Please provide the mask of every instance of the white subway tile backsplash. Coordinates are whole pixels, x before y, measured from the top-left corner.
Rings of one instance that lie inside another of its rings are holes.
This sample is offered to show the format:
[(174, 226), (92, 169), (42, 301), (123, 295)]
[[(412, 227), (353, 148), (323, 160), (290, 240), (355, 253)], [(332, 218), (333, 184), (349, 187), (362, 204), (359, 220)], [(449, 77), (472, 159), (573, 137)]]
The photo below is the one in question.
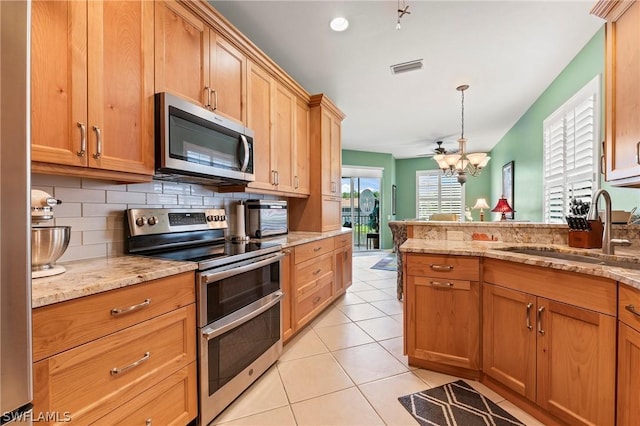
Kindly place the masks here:
[(79, 217), (77, 218), (56, 218), (55, 222), (57, 226), (71, 226), (73, 231), (82, 231), (107, 230), (107, 222), (106, 217)]
[(82, 234), (82, 243), (85, 245), (104, 243), (106, 244), (112, 242), (120, 241), (124, 241), (124, 234), (122, 229), (109, 229), (111, 230), (89, 231), (84, 231)]
[(152, 193), (154, 194), (147, 194), (147, 204), (159, 204), (170, 208), (171, 207), (177, 205), (178, 203), (177, 195), (169, 194), (158, 194)]
[(191, 185), (189, 184), (169, 182), (163, 182), (163, 194), (170, 194), (191, 195)]
[(91, 202), (104, 203), (106, 199), (106, 192), (102, 190), (83, 189), (62, 187), (56, 186), (52, 195), (63, 202)]
[(107, 203), (117, 203), (121, 204), (138, 203), (145, 203), (146, 197), (146, 193), (129, 192), (125, 192), (107, 191), (106, 193)]
[(215, 193), (213, 187), (182, 183), (153, 181), (145, 183), (123, 184), (108, 181), (33, 174), (32, 179), (32, 188), (40, 189), (61, 200), (62, 204), (54, 207), (54, 221), (43, 225), (72, 226), (70, 245), (59, 261), (61, 262), (93, 258), (124, 255), (125, 251), (125, 210), (129, 208), (189, 208), (193, 207), (226, 208), (230, 228), (235, 221), (235, 207), (239, 200), (254, 198), (281, 199), (279, 197), (240, 193)]
[(152, 182), (129, 184), (126, 185), (127, 191), (132, 192), (155, 193), (162, 193), (162, 183), (157, 181), (152, 181)]
[(111, 181), (107, 181), (90, 179), (82, 179), (82, 188), (89, 189), (99, 189), (107, 191), (126, 191), (126, 185), (117, 184)]
[(37, 186), (62, 187), (77, 188), (81, 188), (81, 179), (77, 177), (61, 176), (38, 174), (33, 173), (31, 177), (31, 183), (32, 187)]
[(203, 197), (201, 196), (183, 195), (178, 195), (178, 204), (180, 205), (201, 206), (203, 205)]

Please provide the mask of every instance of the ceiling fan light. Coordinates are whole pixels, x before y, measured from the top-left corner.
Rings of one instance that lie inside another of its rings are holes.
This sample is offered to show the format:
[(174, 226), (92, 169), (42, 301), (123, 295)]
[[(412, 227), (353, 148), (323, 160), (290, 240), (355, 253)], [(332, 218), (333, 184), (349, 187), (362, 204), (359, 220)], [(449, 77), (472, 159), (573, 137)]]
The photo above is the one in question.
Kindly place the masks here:
[(340, 32), (344, 31), (348, 28), (349, 24), (349, 22), (346, 18), (342, 17), (335, 17), (337, 18), (333, 18), (330, 22), (330, 27), (333, 31)]

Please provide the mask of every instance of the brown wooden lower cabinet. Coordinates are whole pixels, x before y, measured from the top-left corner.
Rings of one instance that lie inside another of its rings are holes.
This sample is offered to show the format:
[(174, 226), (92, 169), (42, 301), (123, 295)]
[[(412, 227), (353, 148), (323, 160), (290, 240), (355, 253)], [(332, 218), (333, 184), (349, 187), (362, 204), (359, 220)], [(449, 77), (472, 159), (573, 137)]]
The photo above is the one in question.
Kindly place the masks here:
[(617, 425), (622, 426), (630, 426), (638, 424), (640, 417), (640, 394), (638, 390), (640, 378), (640, 291), (620, 283), (618, 307), (619, 316), (618, 327), (618, 350), (617, 377), (618, 381), (617, 388)]

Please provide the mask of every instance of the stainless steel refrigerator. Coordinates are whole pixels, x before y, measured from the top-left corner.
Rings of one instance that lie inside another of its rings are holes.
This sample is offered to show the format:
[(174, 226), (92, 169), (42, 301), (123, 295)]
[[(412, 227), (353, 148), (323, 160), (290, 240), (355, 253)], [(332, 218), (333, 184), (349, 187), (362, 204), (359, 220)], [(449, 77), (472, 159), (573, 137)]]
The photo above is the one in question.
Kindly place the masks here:
[(0, 1), (0, 262), (0, 424), (4, 425), (16, 421), (30, 423), (30, 413), (32, 394), (31, 313), (30, 231), (30, 186), (29, 87), (29, 57), (30, 1)]

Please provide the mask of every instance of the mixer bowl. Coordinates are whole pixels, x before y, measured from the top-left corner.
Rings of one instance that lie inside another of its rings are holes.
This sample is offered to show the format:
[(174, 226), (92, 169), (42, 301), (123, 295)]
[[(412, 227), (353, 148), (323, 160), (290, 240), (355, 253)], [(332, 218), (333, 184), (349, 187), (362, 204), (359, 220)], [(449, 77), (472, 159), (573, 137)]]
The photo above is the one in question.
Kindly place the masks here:
[(32, 271), (46, 270), (54, 267), (54, 263), (63, 255), (69, 243), (71, 230), (71, 226), (52, 226), (48, 227), (32, 227), (31, 232), (31, 249)]

